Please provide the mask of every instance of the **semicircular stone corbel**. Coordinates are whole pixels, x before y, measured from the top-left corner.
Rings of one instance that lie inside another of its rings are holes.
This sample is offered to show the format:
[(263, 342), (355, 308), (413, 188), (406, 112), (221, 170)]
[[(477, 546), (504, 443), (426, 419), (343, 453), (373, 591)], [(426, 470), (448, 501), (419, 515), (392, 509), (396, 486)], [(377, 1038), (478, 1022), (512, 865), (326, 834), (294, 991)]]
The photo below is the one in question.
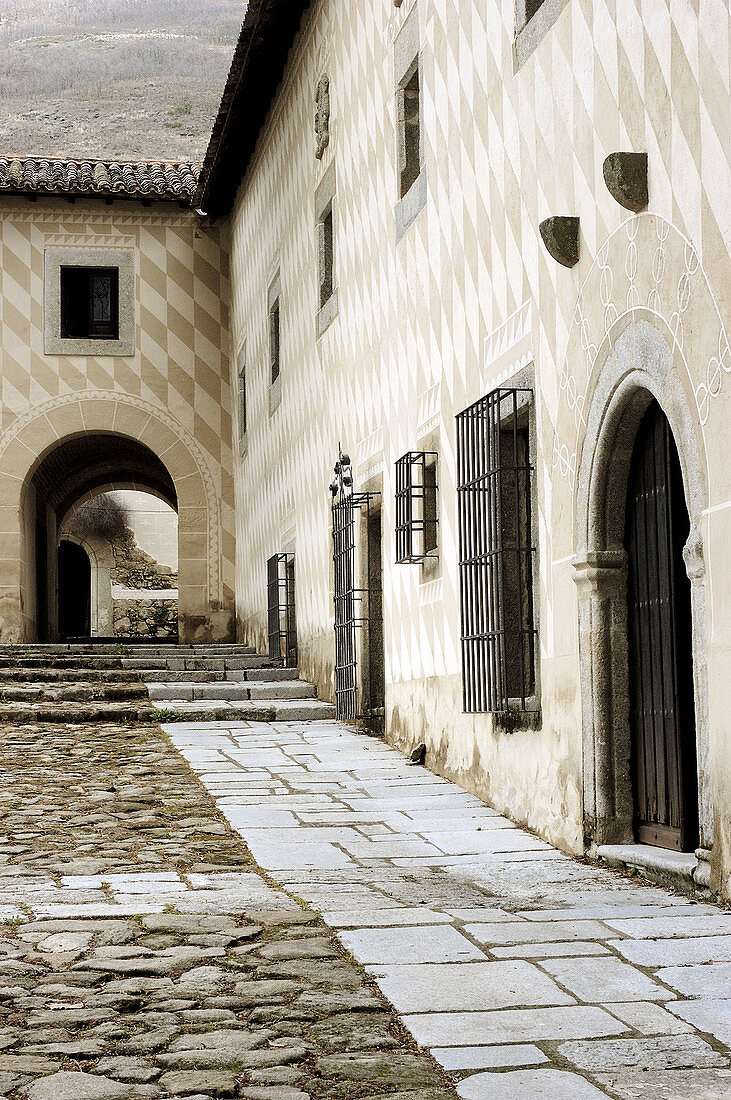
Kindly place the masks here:
[(567, 267), (573, 267), (579, 260), (579, 234), (580, 218), (571, 216), (552, 216), (542, 221), (539, 226), (540, 232), (545, 246), (550, 255), (559, 263)]
[(613, 152), (606, 157), (603, 164), (603, 175), (606, 186), (613, 198), (622, 206), (634, 212), (638, 212), (648, 206), (648, 159), (646, 153), (624, 152)]

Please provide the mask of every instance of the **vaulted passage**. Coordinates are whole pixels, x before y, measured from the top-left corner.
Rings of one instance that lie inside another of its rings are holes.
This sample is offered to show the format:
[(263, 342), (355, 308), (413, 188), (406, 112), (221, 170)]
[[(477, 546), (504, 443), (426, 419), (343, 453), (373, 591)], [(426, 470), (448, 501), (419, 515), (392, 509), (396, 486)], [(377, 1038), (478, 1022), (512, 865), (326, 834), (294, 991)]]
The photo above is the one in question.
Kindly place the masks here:
[(698, 843), (696, 740), (693, 687), (691, 593), (682, 553), (690, 528), (678, 455), (668, 422), (657, 402), (652, 400), (641, 422), (634, 445), (627, 489), (626, 546), (628, 557), (628, 606), (629, 688), (636, 832), (638, 841), (678, 850), (692, 850)]
[(35, 582), (34, 586), (37, 633), (38, 640), (86, 637), (91, 633), (91, 594), (89, 557), (82, 547), (61, 537), (65, 517), (76, 504), (105, 489), (138, 489), (152, 493), (177, 510), (177, 495), (171, 476), (164, 464), (148, 447), (133, 439), (114, 433), (97, 432), (68, 438), (46, 453), (30, 480), (25, 503), (26, 529), (35, 531)]

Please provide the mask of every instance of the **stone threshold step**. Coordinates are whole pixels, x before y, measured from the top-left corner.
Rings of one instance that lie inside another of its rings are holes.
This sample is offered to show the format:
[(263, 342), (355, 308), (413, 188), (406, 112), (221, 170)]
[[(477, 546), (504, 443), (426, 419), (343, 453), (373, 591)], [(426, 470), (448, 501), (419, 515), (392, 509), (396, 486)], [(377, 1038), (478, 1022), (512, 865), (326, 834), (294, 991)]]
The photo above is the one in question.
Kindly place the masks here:
[(700, 861), (694, 853), (682, 853), (647, 844), (618, 844), (616, 845), (599, 845), (596, 850), (598, 857), (611, 866), (640, 873), (661, 885), (673, 887), (687, 893), (694, 894), (708, 886), (707, 877), (708, 864)]

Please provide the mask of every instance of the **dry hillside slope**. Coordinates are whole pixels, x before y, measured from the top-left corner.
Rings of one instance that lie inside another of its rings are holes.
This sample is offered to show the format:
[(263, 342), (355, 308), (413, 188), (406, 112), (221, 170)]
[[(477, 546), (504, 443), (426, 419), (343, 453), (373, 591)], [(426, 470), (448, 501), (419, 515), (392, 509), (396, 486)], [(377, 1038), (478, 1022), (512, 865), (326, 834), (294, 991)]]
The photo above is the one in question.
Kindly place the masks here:
[(0, 153), (77, 157), (201, 160), (206, 147), (246, 7), (246, 0), (50, 0), (2, 0), (0, 7)]

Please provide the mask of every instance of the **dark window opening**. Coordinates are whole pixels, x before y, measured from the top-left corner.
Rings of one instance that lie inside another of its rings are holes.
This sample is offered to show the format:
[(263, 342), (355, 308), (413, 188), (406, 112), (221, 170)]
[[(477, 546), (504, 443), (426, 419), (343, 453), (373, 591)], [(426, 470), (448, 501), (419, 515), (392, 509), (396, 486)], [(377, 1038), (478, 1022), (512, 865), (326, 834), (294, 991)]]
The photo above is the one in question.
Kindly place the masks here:
[(69, 339), (119, 339), (119, 269), (112, 268), (61, 267), (61, 337)]
[(543, 4), (544, 0), (525, 0), (525, 19), (527, 23)]
[(437, 527), (438, 523), (437, 502), (436, 453), (432, 452), (409, 452), (396, 462), (396, 563), (409, 563), (420, 562), (435, 554), (437, 546)]
[(400, 89), (399, 117), (400, 127), (400, 198), (404, 197), (415, 183), (421, 170), (420, 84), (419, 68), (417, 63), (413, 73)]
[(332, 296), (334, 289), (334, 229), (332, 209), (331, 205), (323, 215), (318, 225), (319, 245), (319, 270), (320, 292), (320, 307), (322, 308)]
[(527, 700), (536, 693), (536, 634), (533, 597), (535, 549), (532, 534), (532, 471), (527, 420), (527, 391), (510, 389), (494, 391), (457, 416), (461, 620), (464, 702), (465, 712), (503, 712), (528, 709)]
[(239, 436), (240, 442), (243, 441), (247, 431), (247, 402), (246, 379), (246, 369), (245, 365), (240, 368), (238, 380), (238, 401), (239, 423)]
[(270, 308), (269, 315), (269, 341), (270, 357), (271, 379), (272, 383), (276, 382), (280, 374), (280, 301), (278, 296), (273, 302)]

